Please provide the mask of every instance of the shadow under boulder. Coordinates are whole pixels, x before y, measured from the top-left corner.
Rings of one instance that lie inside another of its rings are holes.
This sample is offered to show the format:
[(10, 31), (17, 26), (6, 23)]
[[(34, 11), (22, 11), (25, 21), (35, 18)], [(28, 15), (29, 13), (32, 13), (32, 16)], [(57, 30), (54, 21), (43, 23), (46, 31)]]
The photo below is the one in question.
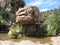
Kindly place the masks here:
[(45, 31), (44, 30), (45, 27), (39, 24), (33, 24), (31, 25), (24, 25), (22, 26), (23, 34), (27, 36), (44, 36), (45, 35), (46, 37), (47, 32)]
[(0, 33), (7, 33), (9, 30), (7, 25), (0, 25)]

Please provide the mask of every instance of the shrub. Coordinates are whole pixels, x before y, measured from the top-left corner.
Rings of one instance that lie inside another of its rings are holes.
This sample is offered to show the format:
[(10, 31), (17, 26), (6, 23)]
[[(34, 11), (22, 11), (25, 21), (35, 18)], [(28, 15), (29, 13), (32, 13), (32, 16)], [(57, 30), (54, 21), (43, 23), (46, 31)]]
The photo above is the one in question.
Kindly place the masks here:
[(45, 20), (44, 25), (48, 26), (46, 27), (47, 33), (47, 35), (54, 36), (55, 36), (57, 32), (57, 28), (58, 26), (53, 16), (51, 17), (49, 17), (49, 18)]
[(8, 35), (10, 38), (18, 38), (19, 35), (19, 38), (22, 37), (22, 34), (19, 33), (22, 31), (22, 26), (20, 24), (20, 27), (18, 23), (16, 26), (13, 26), (11, 27), (9, 32)]

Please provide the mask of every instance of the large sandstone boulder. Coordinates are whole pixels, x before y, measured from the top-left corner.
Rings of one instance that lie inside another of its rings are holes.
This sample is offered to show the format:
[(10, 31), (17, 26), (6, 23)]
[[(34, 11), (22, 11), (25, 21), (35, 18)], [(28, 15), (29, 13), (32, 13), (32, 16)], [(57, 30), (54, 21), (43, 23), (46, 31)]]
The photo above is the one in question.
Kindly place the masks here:
[(20, 23), (21, 24), (35, 24), (35, 23), (40, 21), (41, 19), (41, 15), (38, 8), (35, 6), (27, 6), (23, 8), (19, 8), (17, 12), (16, 13), (16, 22)]

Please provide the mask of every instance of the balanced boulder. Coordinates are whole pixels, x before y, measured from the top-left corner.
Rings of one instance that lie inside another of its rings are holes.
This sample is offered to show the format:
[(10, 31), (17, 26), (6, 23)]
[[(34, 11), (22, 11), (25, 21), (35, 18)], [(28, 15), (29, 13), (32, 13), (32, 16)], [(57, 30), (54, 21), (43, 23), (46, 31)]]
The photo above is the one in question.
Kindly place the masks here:
[(19, 8), (17, 12), (16, 13), (16, 22), (22, 24), (35, 24), (35, 23), (40, 21), (41, 19), (41, 15), (38, 8), (35, 6), (27, 6), (23, 8)]

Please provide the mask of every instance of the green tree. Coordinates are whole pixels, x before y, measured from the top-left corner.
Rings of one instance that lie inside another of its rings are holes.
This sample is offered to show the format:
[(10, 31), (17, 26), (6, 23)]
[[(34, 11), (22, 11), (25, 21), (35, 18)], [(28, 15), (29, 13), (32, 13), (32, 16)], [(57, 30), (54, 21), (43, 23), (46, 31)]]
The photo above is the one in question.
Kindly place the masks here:
[[(5, 22), (9, 24), (9, 22), (14, 23), (16, 19), (15, 13), (20, 7), (24, 7), (25, 5), (25, 4), (24, 0), (12, 0), (10, 1), (11, 7), (11, 11), (6, 10), (6, 6), (7, 8), (8, 6), (8, 1), (10, 0), (6, 0), (6, 3), (7, 5), (5, 5), (5, 8), (2, 8), (2, 6), (0, 6), (0, 14), (4, 20), (5, 21), (7, 21)], [(3, 1), (4, 1), (5, 0), (3, 0)]]
[[(44, 23), (42, 24), (47, 25), (46, 31), (47, 29), (48, 31), (47, 32), (51, 35), (54, 33), (56, 34), (60, 32), (60, 6), (59, 8), (55, 8), (45, 12), (42, 12), (44, 21)], [(48, 28), (49, 28), (49, 29), (48, 30)], [(52, 29), (51, 30), (51, 28), (52, 28)], [(55, 29), (55, 32), (54, 31)]]
[(24, 0), (11, 0), (11, 4), (12, 8), (11, 8), (13, 13), (15, 13), (21, 6), (21, 8), (25, 6), (25, 4)]

